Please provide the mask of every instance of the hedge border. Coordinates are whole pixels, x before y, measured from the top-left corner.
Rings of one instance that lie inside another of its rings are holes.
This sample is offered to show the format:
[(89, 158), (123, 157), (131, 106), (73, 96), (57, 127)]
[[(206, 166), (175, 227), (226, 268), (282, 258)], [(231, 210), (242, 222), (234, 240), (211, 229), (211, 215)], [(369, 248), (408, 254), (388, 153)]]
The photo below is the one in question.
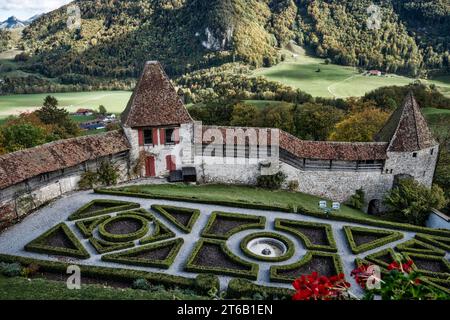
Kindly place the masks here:
[(245, 202), (231, 201), (221, 200), (201, 199), (194, 197), (187, 197), (167, 195), (159, 195), (148, 193), (131, 192), (127, 191), (123, 191), (116, 189), (94, 189), (94, 193), (102, 194), (133, 197), (151, 199), (167, 200), (176, 201), (180, 201), (194, 203), (199, 203), (224, 206), (240, 208), (248, 209), (252, 209), (272, 211), (280, 211), (290, 213), (295, 213), (295, 210), (294, 210), (288, 206), (274, 206), (256, 203)]
[(436, 247), (438, 247), (444, 250), (449, 251), (450, 251), (450, 245), (448, 245), (445, 243), (438, 241), (441, 239), (449, 241), (450, 237), (449, 238), (437, 236), (433, 236), (424, 234), (416, 234), (414, 238), (423, 242), (428, 243)]
[[(219, 211), (214, 211), (210, 216), (206, 225), (202, 231), (201, 234), (202, 237), (218, 239), (225, 240), (229, 239), (231, 236), (242, 231), (250, 229), (265, 229), (266, 219), (264, 216), (259, 216), (243, 214), (223, 212)], [(249, 222), (245, 224), (238, 226), (230, 230), (223, 235), (211, 233), (208, 232), (218, 217), (224, 217), (239, 220), (253, 220), (256, 222)]]
[[(149, 231), (148, 220), (143, 217), (139, 215), (127, 214), (122, 215), (118, 215), (110, 218), (103, 222), (99, 226), (98, 231), (100, 235), (104, 240), (112, 242), (126, 242), (136, 240), (146, 235)], [(138, 220), (142, 223), (142, 227), (136, 231), (131, 233), (125, 234), (116, 234), (110, 233), (105, 229), (108, 224), (117, 221), (126, 220), (131, 219)]]
[(99, 254), (109, 253), (109, 252), (130, 248), (134, 246), (134, 242), (116, 243), (110, 242), (100, 239), (98, 239), (94, 237), (90, 237), (89, 240), (90, 243)]
[[(26, 251), (48, 254), (52, 254), (57, 255), (73, 257), (81, 259), (88, 259), (90, 255), (75, 235), (66, 224), (62, 222), (51, 228), (24, 246)], [(61, 228), (65, 234), (76, 248), (77, 249), (64, 248), (58, 247), (54, 247), (47, 245), (43, 244), (42, 241), (55, 232)]]
[(369, 255), (364, 258), (364, 260), (366, 260), (373, 264), (377, 265), (381, 267), (386, 268), (388, 267), (390, 263), (387, 263), (381, 260), (378, 260), (378, 257), (389, 253), (392, 259), (391, 263), (395, 261), (395, 255), (396, 255), (395, 251), (391, 248), (387, 248)]
[[(157, 283), (169, 288), (175, 287), (186, 288), (195, 288), (195, 278), (191, 278), (160, 273), (136, 270), (115, 268), (78, 264), (81, 270), (81, 274), (86, 276), (99, 277), (110, 280), (121, 280), (132, 281), (138, 279), (143, 278), (152, 283)], [(41, 271), (54, 272), (61, 272), (65, 274), (68, 266), (74, 264), (70, 262), (52, 261), (25, 257), (10, 255), (0, 254), (0, 261), (11, 263), (17, 262), (23, 265), (38, 264)]]
[[(253, 233), (246, 236), (240, 243), (240, 248), (243, 253), (252, 258), (257, 260), (269, 262), (280, 262), (285, 261), (289, 259), (294, 255), (295, 251), (295, 245), (291, 240), (286, 237), (276, 233), (272, 232), (256, 232), (258, 233)], [(247, 246), (250, 241), (260, 237), (264, 238), (273, 238), (280, 241), (285, 245), (287, 249), (286, 253), (281, 256), (277, 257), (270, 257), (260, 256), (255, 254), (248, 249)]]
[[(358, 254), (369, 251), (387, 244), (401, 239), (405, 236), (401, 232), (386, 230), (373, 229), (361, 227), (351, 226), (344, 226), (343, 229), (347, 239), (347, 241), (351, 250), (354, 254)], [(354, 231), (365, 234), (372, 234), (385, 235), (384, 237), (362, 244), (358, 246), (355, 241), (353, 234)]]
[[(77, 210), (68, 217), (68, 220), (71, 221), (88, 218), (105, 214), (115, 212), (117, 212), (130, 209), (139, 208), (141, 204), (131, 202), (115, 200), (105, 199), (95, 199), (86, 204)], [(100, 210), (94, 211), (84, 216), (83, 213), (87, 208), (96, 203), (118, 204), (112, 207)]]
[[(89, 238), (93, 236), (93, 232), (96, 227), (103, 222), (112, 217), (110, 216), (105, 216), (101, 217), (96, 217), (78, 221), (76, 221), (75, 225), (85, 238)], [(92, 224), (88, 227), (84, 226), (86, 222), (92, 222)]]
[(255, 294), (260, 294), (272, 300), (277, 299), (289, 299), (295, 294), (295, 290), (284, 288), (264, 286), (258, 285), (246, 279), (236, 278), (232, 278), (229, 282), (227, 290), (227, 298), (231, 299), (252, 298)]
[(298, 209), (297, 213), (308, 216), (312, 216), (320, 219), (329, 220), (349, 222), (367, 225), (368, 226), (379, 227), (398, 230), (417, 232), (434, 235), (442, 236), (446, 236), (450, 237), (450, 230), (442, 229), (436, 229), (395, 222), (383, 220), (376, 220), (368, 218), (360, 218), (340, 215), (338, 213), (327, 215), (324, 213), (318, 211), (314, 211), (306, 209), (302, 206), (298, 206)]
[(427, 255), (420, 254), (414, 253), (403, 253), (406, 259), (411, 259), (414, 263), (414, 256), (415, 257), (416, 257), (428, 260), (439, 261), (443, 263), (446, 267), (447, 268), (447, 272), (434, 272), (421, 269), (418, 268), (415, 264), (415, 262), (413, 265), (413, 269), (420, 273), (420, 274), (433, 278), (441, 278), (446, 279), (450, 278), (450, 262), (445, 259), (444, 257)]
[[(225, 241), (220, 240), (212, 239), (201, 238), (197, 243), (194, 249), (189, 257), (185, 266), (185, 270), (190, 272), (207, 273), (211, 273), (221, 275), (227, 275), (240, 277), (245, 278), (252, 280), (256, 280), (258, 276), (259, 266), (256, 264), (248, 262), (235, 255), (230, 251), (226, 245)], [(224, 268), (219, 266), (215, 267), (211, 266), (201, 266), (194, 264), (195, 259), (205, 243), (213, 244), (219, 246), (223, 252), (230, 260), (234, 262), (250, 268), (249, 270), (239, 270)]]
[[(200, 215), (200, 210), (181, 207), (170, 206), (162, 205), (152, 205), (151, 208), (163, 216), (176, 226), (183, 231), (187, 233), (191, 232), (194, 225), (198, 219)], [(191, 213), (191, 216), (189, 220), (187, 225), (184, 225), (181, 223), (172, 215), (165, 209), (172, 209), (177, 210), (182, 212)]]
[[(185, 241), (181, 238), (176, 239), (154, 244), (139, 247), (113, 254), (103, 255), (101, 259), (105, 261), (125, 264), (128, 265), (154, 267), (168, 269), (173, 263), (181, 248)], [(150, 250), (161, 248), (168, 246), (172, 246), (167, 256), (162, 260), (152, 260), (129, 257), (128, 255)]]
[(440, 283), (445, 283), (449, 285), (450, 285), (450, 279), (445, 279), (427, 278), (421, 278), (421, 281), (442, 291), (450, 295), (450, 288), (445, 287), (440, 285)]
[[(425, 254), (430, 255), (441, 256), (445, 256), (446, 252), (443, 250), (435, 247), (431, 245), (416, 239), (411, 239), (396, 246), (395, 249), (400, 252), (413, 253)], [(412, 248), (408, 247), (412, 245), (417, 245), (415, 244), (425, 247), (425, 249)]]
[(314, 256), (331, 257), (333, 260), (333, 266), (337, 274), (344, 273), (344, 268), (343, 270), (342, 262), (339, 255), (335, 253), (324, 252), (314, 251), (308, 251), (304, 257), (303, 256), (301, 260), (289, 265), (281, 266), (272, 266), (270, 269), (270, 280), (274, 282), (278, 282), (291, 283), (296, 279), (294, 278), (288, 277), (277, 274), (280, 271), (287, 271), (292, 270), (298, 268), (307, 264), (311, 261)]
[[(332, 228), (330, 224), (318, 223), (312, 222), (283, 219), (279, 218), (275, 219), (274, 228), (277, 230), (284, 231), (294, 235), (300, 238), (304, 244), (307, 249), (315, 251), (321, 251), (332, 252), (334, 253), (338, 251), (336, 243), (333, 234)], [(306, 235), (299, 231), (286, 225), (282, 225), (283, 223), (296, 225), (304, 227), (317, 228), (324, 229), (329, 245), (314, 245), (311, 241)]]

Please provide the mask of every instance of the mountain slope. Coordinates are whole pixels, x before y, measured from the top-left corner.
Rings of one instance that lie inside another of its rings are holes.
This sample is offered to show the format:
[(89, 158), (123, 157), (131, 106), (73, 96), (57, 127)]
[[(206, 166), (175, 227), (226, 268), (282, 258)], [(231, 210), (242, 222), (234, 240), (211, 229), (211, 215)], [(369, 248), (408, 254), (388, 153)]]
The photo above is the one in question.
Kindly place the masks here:
[(66, 6), (41, 17), (24, 30), (23, 47), (31, 56), (24, 69), (52, 77), (63, 76), (69, 82), (85, 81), (84, 76), (125, 78), (138, 76), (145, 60), (160, 60), (171, 76), (180, 74), (237, 60), (257, 66), (275, 64), (283, 58), (277, 48), (292, 40), (314, 49), (319, 56), (328, 57), (337, 63), (415, 75), (427, 69), (447, 70), (449, 66), (448, 33), (443, 33), (449, 22), (448, 0), (430, 0), (414, 1), (388, 0), (376, 1), (382, 8), (382, 21), (380, 30), (367, 29), (368, 8), (372, 0), (217, 0), (206, 1), (198, 0), (94, 0), (82, 1), (78, 0), (71, 3), (80, 6), (82, 19), (81, 30), (69, 30), (66, 25), (67, 17)]

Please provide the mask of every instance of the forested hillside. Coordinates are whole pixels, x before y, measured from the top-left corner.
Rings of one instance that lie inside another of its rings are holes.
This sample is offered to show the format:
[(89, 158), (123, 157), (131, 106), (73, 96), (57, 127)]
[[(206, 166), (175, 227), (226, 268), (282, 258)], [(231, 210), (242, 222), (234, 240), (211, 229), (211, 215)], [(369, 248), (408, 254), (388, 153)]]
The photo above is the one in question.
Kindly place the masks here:
[(66, 83), (77, 83), (89, 81), (89, 76), (127, 78), (137, 77), (145, 60), (161, 60), (168, 73), (172, 76), (233, 61), (240, 61), (254, 66), (271, 65), (283, 59), (278, 48), (293, 40), (300, 44), (312, 48), (320, 57), (328, 57), (337, 63), (415, 75), (433, 69), (447, 70), (449, 66), (449, 4), (447, 0), (430, 0), (414, 1), (392, 0), (374, 1), (382, 7), (382, 21), (380, 30), (370, 30), (366, 23), (368, 16), (367, 9), (372, 2), (368, 0), (226, 0), (130, 0), (126, 1), (110, 0), (73, 1), (81, 7), (82, 29), (70, 31), (66, 26), (67, 8), (63, 7), (36, 20), (24, 32), (23, 47), (27, 52), (25, 69), (51, 77), (64, 77)]

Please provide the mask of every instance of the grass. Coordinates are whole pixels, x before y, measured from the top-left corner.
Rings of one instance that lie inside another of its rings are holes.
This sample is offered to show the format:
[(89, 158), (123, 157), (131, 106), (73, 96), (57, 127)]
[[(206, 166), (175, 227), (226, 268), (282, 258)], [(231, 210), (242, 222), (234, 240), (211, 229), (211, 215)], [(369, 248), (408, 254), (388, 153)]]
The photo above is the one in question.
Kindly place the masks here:
[[(128, 91), (94, 91), (90, 92), (50, 93), (59, 101), (59, 105), (66, 108), (69, 112), (73, 112), (80, 108), (87, 108), (98, 109), (99, 105), (104, 105), (109, 112), (114, 113), (121, 113), (124, 109), (132, 93)], [(0, 119), (12, 115), (22, 112), (31, 111), (41, 106), (45, 98), (49, 94), (46, 93), (42, 94), (27, 94), (0, 96)]]
[[(355, 96), (363, 96), (364, 94), (380, 87), (397, 85), (398, 86), (403, 86), (415, 81), (417, 79), (391, 74), (379, 77), (360, 74), (356, 68), (332, 64), (326, 64), (324, 59), (316, 58), (303, 53), (293, 58), (291, 51), (283, 51), (288, 57), (285, 62), (269, 68), (262, 68), (258, 69), (253, 72), (253, 76), (263, 76), (272, 81), (276, 81), (295, 88), (298, 88), (316, 97), (330, 97), (343, 98)], [(440, 77), (432, 80), (421, 80), (429, 84), (435, 84), (445, 95), (450, 96), (450, 77)], [(317, 72), (319, 68), (321, 72)]]
[(102, 285), (90, 284), (81, 285), (81, 290), (68, 290), (65, 282), (49, 280), (38, 278), (28, 279), (19, 277), (9, 278), (0, 275), (0, 300), (172, 300), (176, 299), (189, 300), (193, 300), (206, 299), (206, 297), (193, 294), (186, 291), (178, 290), (164, 290), (150, 291), (136, 290), (128, 288), (122, 289), (118, 288), (106, 287)]
[[(321, 198), (314, 196), (298, 192), (292, 192), (280, 190), (278, 191), (271, 191), (253, 187), (229, 185), (206, 185), (194, 186), (182, 184), (172, 184), (170, 185), (147, 185), (133, 186), (120, 188), (120, 190), (125, 191), (145, 193), (156, 196), (163, 196), (168, 194), (175, 196), (190, 198), (194, 197), (199, 200), (213, 200), (220, 201), (256, 203), (265, 205), (276, 206), (283, 206), (290, 205), (294, 206), (301, 204), (305, 209), (314, 210), (318, 210), (318, 203)], [(337, 214), (353, 217), (375, 218), (358, 210), (343, 205)]]

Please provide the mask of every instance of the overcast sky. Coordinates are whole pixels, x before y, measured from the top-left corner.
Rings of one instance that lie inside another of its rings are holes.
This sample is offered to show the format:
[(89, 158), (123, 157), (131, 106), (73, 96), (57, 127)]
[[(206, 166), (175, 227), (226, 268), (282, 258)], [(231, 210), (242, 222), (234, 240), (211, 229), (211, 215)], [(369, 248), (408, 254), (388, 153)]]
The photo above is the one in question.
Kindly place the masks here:
[(11, 16), (16, 16), (18, 19), (25, 20), (37, 14), (48, 12), (58, 8), (63, 5), (68, 3), (73, 0), (0, 0), (0, 21), (4, 21)]

